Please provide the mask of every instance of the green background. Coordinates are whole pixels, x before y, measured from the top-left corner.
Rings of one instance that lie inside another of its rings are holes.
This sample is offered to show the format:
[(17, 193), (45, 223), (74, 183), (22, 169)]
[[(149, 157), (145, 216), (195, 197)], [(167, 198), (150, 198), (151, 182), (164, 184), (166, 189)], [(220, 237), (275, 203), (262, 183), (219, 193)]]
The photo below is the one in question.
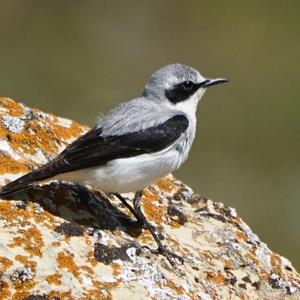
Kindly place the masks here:
[(229, 78), (231, 83), (210, 89), (199, 106), (197, 136), (188, 161), (176, 175), (190, 185), (194, 190), (226, 205), (236, 207), (238, 212), (259, 236), (275, 251), (289, 258), (296, 268), (300, 269), (300, 182), (300, 90), (299, 86), (300, 50), (300, 0), (240, 1), (127, 1), (1, 0), (0, 5), (0, 94), (19, 100), (31, 106), (92, 125), (99, 114), (105, 113), (121, 101), (140, 95), (144, 85), (152, 72), (162, 65), (174, 62), (180, 62), (196, 67), (204, 76)]

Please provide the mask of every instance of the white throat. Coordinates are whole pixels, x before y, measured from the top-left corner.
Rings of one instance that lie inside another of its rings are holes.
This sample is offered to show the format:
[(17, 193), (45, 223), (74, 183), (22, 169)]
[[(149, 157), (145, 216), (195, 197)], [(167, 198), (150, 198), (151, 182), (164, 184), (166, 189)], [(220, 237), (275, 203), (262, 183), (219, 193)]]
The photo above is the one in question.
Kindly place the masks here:
[(200, 89), (188, 99), (185, 101), (180, 102), (174, 105), (175, 104), (170, 104), (173, 108), (174, 109), (175, 108), (176, 110), (184, 112), (191, 121), (196, 125), (196, 112), (198, 104), (205, 92), (205, 89)]

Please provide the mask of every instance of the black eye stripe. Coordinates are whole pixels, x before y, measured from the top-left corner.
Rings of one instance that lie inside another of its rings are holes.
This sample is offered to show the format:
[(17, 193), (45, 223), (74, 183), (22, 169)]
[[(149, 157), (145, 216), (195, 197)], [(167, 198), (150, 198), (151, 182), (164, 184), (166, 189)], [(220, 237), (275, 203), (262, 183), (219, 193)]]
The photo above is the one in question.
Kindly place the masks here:
[(173, 87), (172, 88), (165, 91), (165, 94), (168, 99), (169, 100), (173, 103), (175, 104), (179, 102), (184, 101), (187, 99), (197, 91), (200, 86), (192, 81), (185, 81), (183, 82), (178, 84)]
[(186, 81), (180, 84), (183, 88), (188, 90), (193, 88), (194, 84), (192, 81)]

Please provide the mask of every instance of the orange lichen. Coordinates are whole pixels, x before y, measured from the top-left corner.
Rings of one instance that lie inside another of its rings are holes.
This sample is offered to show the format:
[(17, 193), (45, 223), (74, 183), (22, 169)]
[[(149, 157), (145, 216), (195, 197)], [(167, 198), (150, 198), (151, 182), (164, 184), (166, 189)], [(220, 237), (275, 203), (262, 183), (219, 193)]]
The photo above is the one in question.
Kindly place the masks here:
[(172, 191), (174, 188), (174, 182), (169, 178), (164, 178), (166, 177), (162, 178), (156, 182), (156, 184), (161, 191), (164, 192), (168, 193)]
[(161, 224), (162, 220), (163, 210), (164, 209), (162, 206), (158, 206), (154, 204), (157, 203), (158, 203), (159, 197), (157, 194), (151, 193), (150, 192), (146, 190), (143, 195), (143, 200), (142, 198), (143, 204), (143, 208), (148, 220), (153, 221), (157, 224)]
[[(33, 275), (29, 280), (23, 281), (19, 279), (14, 280), (13, 282), (14, 288), (19, 292), (14, 294), (13, 299), (17, 299), (25, 294), (27, 295), (30, 290), (36, 285), (36, 283), (34, 279), (35, 276), (37, 263), (34, 261), (30, 261), (26, 256), (18, 255), (15, 258), (16, 260), (21, 262), (24, 266), (25, 267), (30, 269)], [(21, 298), (19, 299), (23, 299), (25, 298)]]
[(8, 111), (9, 114), (13, 116), (21, 116), (24, 112), (24, 106), (19, 103), (16, 102), (8, 98), (2, 97), (0, 97), (0, 106), (5, 107)]
[(223, 283), (225, 279), (225, 276), (221, 275), (222, 274), (217, 274), (214, 279), (217, 284)]
[[(28, 293), (36, 284), (36, 283), (33, 278), (28, 280), (24, 282), (17, 280), (13, 282), (14, 288), (22, 294), (23, 293)], [(20, 298), (23, 299), (25, 298)]]
[(208, 271), (207, 273), (206, 271), (206, 280), (210, 281), (214, 281), (217, 284), (225, 283), (224, 282), (226, 278), (224, 275), (218, 273), (218, 274), (213, 273), (212, 271)]
[(244, 294), (243, 293), (239, 293), (238, 295), (238, 299), (243, 300), (245, 300), (246, 299)]
[(277, 273), (281, 273), (281, 260), (280, 256), (276, 255), (272, 255), (270, 259), (270, 262), (272, 266), (274, 271)]
[[(253, 260), (251, 261), (256, 265), (260, 264), (259, 263), (259, 260), (257, 256), (256, 257), (255, 252), (254, 251), (249, 251), (245, 254), (244, 253), (244, 258), (247, 259)], [(254, 252), (253, 254), (252, 252), (253, 252)]]
[(93, 281), (93, 285), (95, 286), (99, 286), (100, 285), (102, 290), (104, 290), (108, 291), (112, 289), (114, 289), (118, 287), (121, 281), (120, 279), (113, 282), (106, 282), (98, 281), (97, 280), (98, 284), (99, 285), (95, 284), (96, 281)]
[(216, 258), (215, 257), (211, 251), (209, 250), (203, 250), (201, 254), (203, 254), (201, 255), (207, 258), (210, 259)]
[(112, 273), (114, 277), (115, 278), (120, 275), (122, 271), (121, 272), (121, 268), (120, 264), (114, 263), (112, 263), (111, 266), (113, 271), (112, 272)]
[(235, 219), (238, 224), (241, 224), (243, 222), (240, 216), (237, 216)]
[(207, 271), (205, 275), (206, 275), (205, 278), (205, 279), (209, 281), (213, 278), (214, 278), (215, 275), (214, 274), (212, 271)]
[(150, 242), (154, 241), (153, 238), (153, 237), (149, 231), (145, 230), (143, 230), (141, 234), (138, 236), (138, 240), (142, 243), (144, 244), (148, 244)]
[(86, 265), (84, 265), (80, 267), (80, 269), (87, 272), (88, 274), (93, 275), (94, 275), (95, 272), (94, 271), (92, 268)]
[(30, 169), (30, 168), (21, 161), (17, 161), (13, 159), (10, 155), (3, 152), (3, 153), (0, 154), (0, 174), (5, 174), (10, 173), (14, 174), (21, 173), (25, 173), (31, 170)]
[(58, 143), (57, 145), (58, 140), (57, 136), (51, 131), (51, 125), (41, 126), (41, 120), (32, 120), (29, 124), (30, 127), (24, 129), (22, 133), (11, 133), (11, 139), (10, 144), (14, 149), (18, 150), (18, 148), (22, 148), (26, 152), (31, 154), (35, 154), (37, 148), (50, 154), (56, 154), (58, 147)]
[(3, 280), (1, 280), (0, 298), (1, 299), (10, 299), (11, 293), (9, 289), (9, 286), (7, 282)]
[(233, 264), (231, 260), (225, 260), (224, 267), (228, 269), (231, 269), (233, 266)]
[(57, 258), (57, 264), (59, 268), (64, 268), (68, 270), (70, 272), (77, 278), (79, 278), (79, 269), (77, 265), (75, 263), (71, 254), (66, 254), (66, 253), (62, 251), (58, 253)]
[(83, 132), (87, 130), (87, 127), (84, 127), (76, 122), (72, 121), (70, 127), (64, 127), (59, 124), (60, 123), (55, 124), (55, 122), (51, 128), (51, 129), (56, 136), (59, 137), (60, 140), (67, 141), (72, 138), (77, 137), (83, 134)]
[(262, 269), (260, 273), (261, 277), (264, 281), (268, 281), (269, 279), (269, 274), (267, 270), (266, 269)]
[[(66, 145), (71, 140), (75, 139), (88, 129), (87, 127), (79, 125), (77, 122), (70, 121), (70, 127), (65, 127), (62, 125), (57, 117), (41, 117), (41, 111), (34, 109), (30, 111), (31, 117), (22, 121), (25, 121), (22, 132), (18, 133), (14, 133), (5, 127), (1, 121), (0, 124), (0, 137), (3, 139), (8, 141), (11, 148), (22, 156), (24, 152), (34, 155), (38, 149), (40, 150), (48, 156), (50, 154), (55, 157), (60, 147)], [(22, 162), (15, 162), (10, 158), (3, 155), (0, 166), (0, 173), (4, 171), (12, 173), (27, 172), (31, 169), (26, 165), (35, 166), (39, 165), (35, 161), (29, 160), (26, 163)], [(21, 116), (24, 112), (23, 106), (7, 98), (0, 98), (0, 104), (7, 110), (5, 114), (16, 117)]]
[(30, 295), (29, 291), (25, 290), (18, 290), (13, 294), (12, 299), (13, 300), (23, 300)]
[[(21, 227), (28, 226), (31, 224), (31, 218), (32, 220), (33, 218), (36, 223), (41, 223), (42, 221), (44, 225), (48, 228), (52, 229), (55, 224), (53, 220), (53, 215), (52, 215), (46, 211), (45, 211), (41, 214), (37, 214), (31, 210), (19, 209), (14, 206), (9, 202), (5, 201), (0, 201), (0, 210), (1, 218), (6, 221), (7, 225), (8, 225), (12, 226), (17, 225)], [(46, 224), (45, 221), (49, 221)]]
[(177, 295), (183, 295), (184, 293), (184, 289), (181, 287), (177, 287), (176, 285), (173, 281), (169, 280), (166, 281), (166, 286), (167, 286), (171, 289), (175, 291)]
[(15, 261), (16, 260), (23, 264), (24, 265), (26, 265), (28, 261), (28, 257), (23, 255), (16, 255), (15, 257)]
[(169, 225), (173, 228), (177, 228), (182, 227), (182, 224), (177, 220), (172, 219), (171, 218), (170, 223)]
[(168, 235), (168, 236), (165, 237), (168, 239), (168, 243), (171, 245), (172, 242), (172, 249), (175, 250), (179, 250), (180, 248), (180, 252), (182, 252), (184, 248), (178, 241), (177, 239), (173, 238), (173, 237)]
[(56, 274), (49, 275), (46, 277), (46, 281), (50, 284), (57, 285), (57, 286), (61, 285), (62, 282), (61, 281), (62, 275), (58, 273), (54, 273)]
[(31, 260), (29, 260), (29, 257), (22, 255), (16, 255), (15, 258), (16, 261), (18, 261), (24, 265), (24, 267), (29, 267), (34, 274), (36, 272), (36, 268), (37, 264), (35, 261)]
[(7, 246), (12, 247), (18, 247), (23, 246), (24, 250), (34, 256), (38, 256), (41, 257), (42, 255), (42, 249), (44, 245), (40, 231), (39, 231), (35, 225), (32, 225), (32, 227), (28, 229), (19, 229), (16, 234), (21, 234), (21, 236), (17, 236), (13, 238), (13, 242), (12, 242)]
[(241, 240), (246, 242), (248, 241), (248, 237), (247, 237), (246, 233), (245, 233), (241, 231), (237, 231), (236, 234), (236, 238), (237, 240)]
[(88, 260), (91, 264), (94, 268), (98, 263), (99, 262), (95, 259), (94, 254), (94, 250), (93, 252), (92, 250), (88, 252), (87, 255)]
[[(199, 300), (199, 296), (196, 294), (192, 292), (189, 292), (188, 295), (191, 299), (192, 300)], [(215, 299), (214, 297), (213, 299)]]
[(0, 261), (1, 267), (0, 271), (1, 273), (5, 273), (9, 267), (13, 264), (12, 261), (7, 258), (3, 256), (0, 256)]
[[(47, 227), (48, 229), (52, 229), (56, 228), (57, 224), (58, 223), (54, 221), (54, 216), (50, 213), (47, 211), (43, 211), (43, 213), (38, 213), (32, 212), (31, 215), (37, 224), (38, 223), (42, 223), (43, 221), (43, 225)], [(44, 221), (48, 221), (47, 223)]]
[(111, 286), (103, 284), (104, 283), (96, 280), (93, 280), (93, 285), (94, 289), (90, 289), (90, 290), (84, 292), (83, 296), (80, 298), (83, 300), (88, 300), (92, 299), (99, 300), (107, 300), (112, 299), (112, 296), (110, 292)]
[(10, 223), (11, 222), (15, 221), (16, 216), (16, 212), (14, 208), (10, 202), (2, 201), (0, 201), (0, 212), (1, 218)]
[(49, 295), (48, 296), (49, 300), (59, 299), (62, 300), (70, 300), (75, 299), (72, 296), (72, 292), (70, 290), (65, 292), (53, 291), (55, 290), (51, 291)]
[(20, 247), (24, 242), (25, 244), (25, 239), (22, 237), (21, 237), (17, 236), (19, 237), (14, 237), (13, 240), (14, 241), (7, 245), (10, 247), (14, 247), (12, 248), (16, 247)]
[[(38, 130), (42, 126), (38, 125), (38, 120), (31, 120), (30, 123), (28, 121), (28, 126), (24, 126), (23, 132), (18, 133), (14, 133), (6, 129), (0, 122), (0, 137), (8, 141), (12, 149), (18, 153), (22, 154), (22, 152), (33, 154), (35, 154), (37, 148), (40, 148), (42, 150), (49, 150), (46, 152), (53, 153), (57, 150), (57, 146), (55, 140), (53, 136), (49, 136), (50, 131), (45, 134), (45, 128)], [(55, 148), (51, 147), (52, 145), (56, 145)]]

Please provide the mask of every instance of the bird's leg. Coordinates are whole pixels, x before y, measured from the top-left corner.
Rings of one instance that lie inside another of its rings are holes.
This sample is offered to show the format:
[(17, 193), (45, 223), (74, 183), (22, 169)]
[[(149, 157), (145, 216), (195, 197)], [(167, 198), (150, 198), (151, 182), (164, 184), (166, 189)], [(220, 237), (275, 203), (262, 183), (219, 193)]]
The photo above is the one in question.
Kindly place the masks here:
[(140, 224), (145, 228), (148, 229), (155, 240), (158, 246), (158, 249), (151, 252), (159, 253), (163, 255), (167, 258), (171, 265), (175, 265), (173, 260), (172, 259), (172, 258), (176, 258), (183, 262), (183, 258), (179, 256), (167, 249), (162, 243), (154, 226), (153, 226), (148, 222), (141, 209), (140, 205), (140, 201), (142, 197), (142, 191), (140, 191), (135, 194), (133, 201), (133, 204), (134, 208), (129, 204), (123, 196), (117, 193), (114, 194), (129, 210), (135, 217)]
[(118, 193), (114, 193), (113, 195), (114, 195), (121, 201), (124, 206), (128, 208), (128, 209), (135, 217), (138, 221), (140, 223), (139, 215), (138, 215), (134, 209), (126, 200), (123, 196)]
[(154, 226), (153, 226), (148, 222), (141, 209), (140, 205), (140, 201), (142, 197), (142, 191), (138, 191), (135, 195), (133, 201), (133, 205), (135, 213), (135, 216), (139, 222), (144, 225), (144, 227), (148, 229), (156, 242), (158, 246), (156, 253), (158, 252), (166, 257), (172, 266), (176, 266), (173, 260), (172, 259), (176, 258), (180, 260), (182, 264), (183, 263), (183, 259), (182, 257), (177, 255), (166, 248), (162, 243)]

